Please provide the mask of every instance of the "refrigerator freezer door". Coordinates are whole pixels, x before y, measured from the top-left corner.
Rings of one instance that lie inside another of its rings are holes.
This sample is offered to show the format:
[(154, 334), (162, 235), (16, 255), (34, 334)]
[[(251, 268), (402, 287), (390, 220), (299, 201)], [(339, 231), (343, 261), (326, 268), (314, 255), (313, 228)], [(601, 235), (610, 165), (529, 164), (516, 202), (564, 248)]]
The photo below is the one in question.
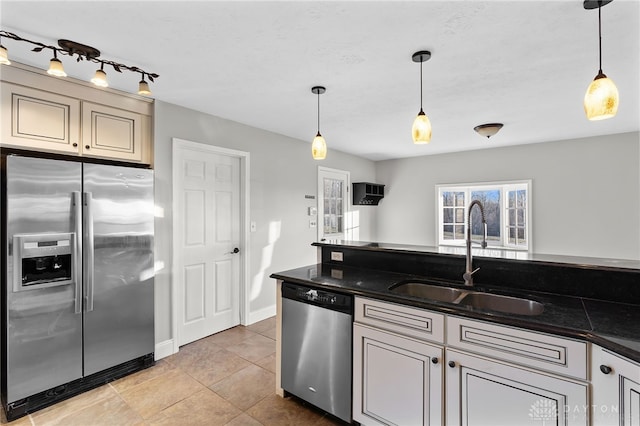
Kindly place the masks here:
[[(153, 171), (144, 169), (91, 164), (84, 164), (84, 252), (85, 284), (84, 343), (85, 347), (84, 374), (88, 375), (150, 353), (154, 352), (154, 288), (153, 236), (154, 226), (153, 203)], [(87, 270), (93, 263), (93, 275)]]
[[(40, 280), (34, 286), (24, 271), (30, 268), (35, 272), (57, 267), (68, 268), (77, 263), (77, 251), (72, 248), (72, 261), (53, 260), (56, 253), (50, 256), (46, 252), (52, 241), (65, 241), (60, 235), (70, 235), (73, 241), (80, 228), (74, 213), (74, 200), (73, 193), (81, 191), (81, 164), (71, 162), (8, 156), (6, 167), (6, 181), (7, 195), (6, 202), (7, 250), (6, 276), (7, 284), (3, 290), (7, 305), (6, 316), (2, 322), (6, 327), (6, 361), (7, 402), (10, 403), (82, 377), (82, 314), (76, 312), (76, 299), (80, 297), (78, 284), (81, 279), (75, 270), (70, 273), (72, 279), (60, 280), (56, 274), (52, 274), (51, 284)], [(15, 255), (22, 253), (26, 258), (28, 252), (36, 252), (39, 248), (43, 251), (42, 256), (21, 260)], [(22, 269), (22, 276), (14, 276), (17, 269)], [(24, 244), (20, 250), (13, 244)], [(24, 281), (17, 284), (14, 280)]]

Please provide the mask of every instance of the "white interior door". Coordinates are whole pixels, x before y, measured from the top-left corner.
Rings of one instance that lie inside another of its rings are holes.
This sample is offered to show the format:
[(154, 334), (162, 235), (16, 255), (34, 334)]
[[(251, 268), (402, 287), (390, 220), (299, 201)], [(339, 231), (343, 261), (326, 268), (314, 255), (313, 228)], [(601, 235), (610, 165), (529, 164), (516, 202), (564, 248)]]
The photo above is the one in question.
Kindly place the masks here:
[(206, 145), (174, 143), (174, 220), (174, 282), (177, 299), (178, 342), (180, 346), (239, 324), (240, 320), (239, 304), (240, 290), (240, 161), (238, 157), (208, 150)]

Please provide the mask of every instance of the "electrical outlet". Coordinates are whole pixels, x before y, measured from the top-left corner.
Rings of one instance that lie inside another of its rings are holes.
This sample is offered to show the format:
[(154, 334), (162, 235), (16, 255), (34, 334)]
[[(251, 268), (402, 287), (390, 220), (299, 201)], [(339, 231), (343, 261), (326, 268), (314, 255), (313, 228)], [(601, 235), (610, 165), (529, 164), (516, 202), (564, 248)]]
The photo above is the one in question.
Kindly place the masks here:
[(331, 252), (331, 260), (338, 261), (343, 261), (343, 253), (341, 252)]
[(317, 221), (314, 219), (310, 219), (309, 222), (309, 227), (312, 228), (316, 228), (317, 224)]
[(256, 223), (255, 221), (251, 221), (250, 224), (250, 232), (256, 232), (257, 226), (256, 228)]

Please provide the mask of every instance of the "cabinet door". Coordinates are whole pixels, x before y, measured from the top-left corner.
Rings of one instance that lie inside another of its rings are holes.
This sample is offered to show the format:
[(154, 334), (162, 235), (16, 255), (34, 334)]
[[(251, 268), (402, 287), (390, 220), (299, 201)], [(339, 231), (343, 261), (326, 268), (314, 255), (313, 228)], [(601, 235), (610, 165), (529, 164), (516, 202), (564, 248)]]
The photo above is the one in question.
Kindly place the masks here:
[(82, 102), (82, 155), (129, 161), (143, 162), (144, 152), (148, 138), (148, 121), (146, 117), (139, 113), (88, 102)]
[(589, 420), (587, 411), (588, 393), (587, 384), (501, 363), (482, 357), (447, 349), (446, 356), (448, 365), (446, 369), (446, 417), (448, 425), (491, 425), (495, 426), (532, 425), (589, 425)]
[(443, 425), (442, 409), (443, 401), (442, 348), (358, 324), (354, 324), (353, 405), (353, 419), (364, 425)]
[(24, 149), (78, 154), (79, 150), (80, 129), (79, 125), (80, 113), (80, 102), (76, 99), (44, 91), (11, 84), (3, 81), (1, 85), (2, 95), (2, 143)]
[(593, 344), (592, 369), (593, 399), (592, 407), (594, 420), (593, 425), (609, 425), (640, 426), (640, 365), (639, 365), (603, 349)]

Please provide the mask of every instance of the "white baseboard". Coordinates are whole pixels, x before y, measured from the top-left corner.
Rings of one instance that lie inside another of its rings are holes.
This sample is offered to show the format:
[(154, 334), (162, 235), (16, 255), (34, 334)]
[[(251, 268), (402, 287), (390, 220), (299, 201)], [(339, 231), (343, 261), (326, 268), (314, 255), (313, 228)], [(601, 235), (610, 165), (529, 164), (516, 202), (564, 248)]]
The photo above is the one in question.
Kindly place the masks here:
[(276, 304), (268, 307), (255, 311), (249, 313), (247, 317), (247, 323), (243, 325), (250, 325), (254, 323), (258, 322), (276, 315)]
[(174, 344), (173, 339), (169, 339), (159, 343), (156, 343), (154, 356), (155, 360), (158, 360), (173, 354), (175, 353), (174, 348)]

